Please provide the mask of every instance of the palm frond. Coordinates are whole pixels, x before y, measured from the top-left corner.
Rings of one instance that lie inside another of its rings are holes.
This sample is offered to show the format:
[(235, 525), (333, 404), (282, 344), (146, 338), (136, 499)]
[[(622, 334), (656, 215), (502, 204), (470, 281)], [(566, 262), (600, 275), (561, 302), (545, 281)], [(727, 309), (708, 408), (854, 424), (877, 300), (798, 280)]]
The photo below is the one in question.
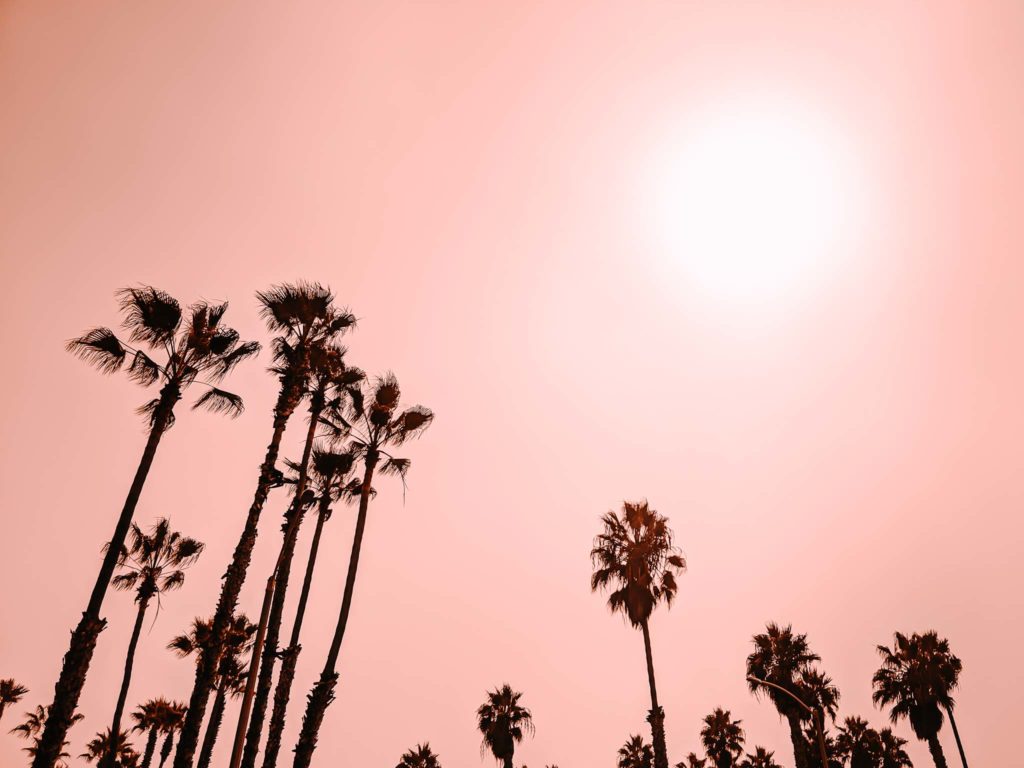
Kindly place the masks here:
[(119, 292), (121, 308), (125, 315), (124, 327), (130, 330), (130, 339), (158, 346), (172, 341), (180, 323), (182, 314), (180, 304), (170, 295), (151, 286), (144, 286), (137, 288), (126, 288)]
[(214, 413), (227, 413), (233, 418), (239, 416), (244, 410), (244, 405), (241, 397), (232, 393), (212, 387), (193, 403), (193, 409), (205, 409)]
[(134, 354), (132, 362), (128, 370), (128, 377), (132, 380), (144, 386), (148, 386), (155, 382), (160, 376), (162, 370), (160, 366), (142, 351), (138, 350)]
[(110, 374), (116, 372), (121, 368), (126, 358), (127, 351), (113, 332), (109, 328), (99, 327), (91, 330), (82, 336), (68, 341), (65, 346), (66, 350), (79, 358), (96, 367), (101, 373)]

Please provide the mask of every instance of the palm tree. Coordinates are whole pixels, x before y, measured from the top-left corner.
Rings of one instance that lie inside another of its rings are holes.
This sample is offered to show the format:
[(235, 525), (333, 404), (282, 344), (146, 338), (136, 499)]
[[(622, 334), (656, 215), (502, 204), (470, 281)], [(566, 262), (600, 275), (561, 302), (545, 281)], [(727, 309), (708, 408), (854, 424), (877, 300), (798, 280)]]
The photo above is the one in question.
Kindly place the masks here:
[(298, 657), (301, 651), (300, 636), (318, 554), (320, 541), (324, 525), (330, 517), (334, 503), (343, 497), (352, 498), (346, 491), (355, 459), (353, 453), (329, 451), (326, 447), (313, 450), (311, 469), (311, 477), (317, 500), (317, 520), (306, 565), (305, 573), (288, 646), (281, 652), (282, 664), (274, 694), (274, 702), (263, 761), (263, 768), (274, 768), (279, 754), (288, 705)]
[(642, 630), (644, 642), (652, 709), (647, 718), (651, 726), (656, 768), (668, 768), (664, 728), (664, 712), (658, 703), (649, 628), (649, 619), (655, 607), (661, 602), (670, 607), (677, 591), (676, 574), (685, 570), (685, 561), (675, 546), (667, 518), (650, 508), (646, 501), (636, 503), (624, 502), (621, 515), (610, 511), (602, 517), (603, 531), (595, 539), (591, 557), (595, 569), (591, 579), (592, 591), (611, 589), (607, 604), (613, 612), (622, 612), (634, 627)]
[(731, 768), (743, 754), (744, 734), (740, 720), (732, 720), (730, 712), (719, 707), (704, 718), (704, 726), (700, 733), (701, 741), (706, 753), (717, 768)]
[(654, 761), (654, 753), (651, 745), (647, 744), (640, 735), (631, 735), (618, 751), (617, 768), (652, 768)]
[(173, 768), (191, 768), (209, 696), (215, 685), (226, 632), (237, 605), (240, 592), (246, 577), (256, 540), (260, 515), (271, 488), (282, 483), (282, 475), (276, 466), (282, 438), (289, 420), (305, 393), (310, 374), (310, 356), (324, 338), (334, 338), (355, 324), (354, 315), (334, 309), (332, 291), (317, 284), (300, 283), (277, 286), (257, 294), (264, 318), (271, 331), (279, 334), (274, 341), (274, 371), (279, 381), (279, 390), (273, 413), (273, 430), (260, 471), (256, 488), (241, 535), (225, 574), (211, 629), (211, 648), (201, 656)]
[(240, 756), (243, 768), (254, 768), (273, 679), (274, 666), (279, 654), (278, 646), (292, 562), (298, 535), (307, 507), (315, 501), (316, 495), (307, 489), (310, 462), (314, 445), (325, 409), (339, 410), (349, 388), (354, 388), (366, 375), (357, 368), (346, 366), (344, 359), (346, 350), (326, 336), (320, 345), (314, 347), (310, 355), (309, 422), (301, 461), (288, 464), (295, 471), (293, 500), (285, 516), (282, 545), (275, 566), (268, 579), (261, 616), (266, 616), (269, 604), (269, 615), (266, 621), (266, 639), (261, 651), (260, 642), (261, 632), (258, 631), (253, 664), (248, 672), (254, 683), (257, 670), (260, 675), (253, 699), (253, 682), (248, 684), (240, 715), (236, 742), (245, 733), (246, 719), (251, 704), (252, 710), (243, 753), (239, 756), (237, 748), (232, 756), (231, 768), (236, 768)]
[(685, 760), (676, 764), (674, 768), (705, 768), (707, 762), (707, 758), (700, 758), (694, 753), (692, 752), (687, 755)]
[(181, 730), (186, 711), (186, 705), (182, 702), (172, 702), (161, 712), (160, 732), (166, 735), (161, 749), (159, 768), (163, 767), (173, 748), (174, 734)]
[(94, 762), (109, 761), (109, 764), (118, 768), (136, 768), (140, 755), (130, 742), (128, 733), (120, 730), (116, 739), (111, 736), (112, 732), (108, 730), (97, 734), (86, 746), (86, 751), (79, 756), (90, 763)]
[(817, 668), (809, 666), (800, 670), (797, 680), (797, 688), (799, 692), (799, 697), (812, 708), (823, 714), (827, 714), (834, 724), (835, 723), (840, 693), (829, 676)]
[[(213, 386), (243, 360), (259, 352), (259, 344), (252, 342), (240, 343), (238, 332), (220, 324), (228, 305), (193, 304), (189, 319), (183, 321), (180, 304), (171, 296), (152, 287), (128, 288), (119, 294), (128, 340), (124, 341), (108, 328), (96, 328), (67, 344), (67, 349), (107, 374), (119, 371), (131, 357), (127, 370), (129, 378), (143, 386), (162, 383), (159, 395), (138, 410), (148, 421), (149, 434), (143, 453), (105, 554), (85, 611), (71, 638), (54, 691), (54, 697), (33, 763), (34, 768), (53, 768), (75, 713), (98, 637), (106, 622), (100, 615), (103, 599), (114, 572), (144, 485), (164, 433), (174, 423), (174, 408), (187, 388), (201, 379), (207, 388), (192, 407), (238, 415), (243, 410), (242, 398)], [(141, 345), (160, 358), (159, 362), (132, 343)]]
[[(29, 739), (32, 743), (22, 749), (34, 759), (38, 752), (40, 737), (48, 717), (48, 708), (38, 704), (35, 710), (26, 713), (25, 721), (9, 731), (24, 739)], [(54, 764), (55, 768), (68, 768), (67, 763), (63, 759), (70, 756), (65, 750), (69, 742), (65, 741), (61, 746)], [(72, 717), (72, 725), (83, 719), (84, 715), (77, 713)]]
[(882, 744), (878, 732), (871, 728), (865, 720), (859, 717), (847, 717), (843, 725), (839, 726), (835, 744), (836, 753), (840, 760), (848, 764), (850, 768), (879, 768), (881, 761)]
[(518, 704), (523, 694), (513, 690), (507, 683), (501, 687), (487, 693), (487, 701), (477, 709), (477, 727), (482, 735), (481, 754), (486, 750), (490, 751), (497, 762), (501, 763), (504, 768), (512, 768), (515, 745), (522, 742), (525, 734), (534, 732), (534, 726), (530, 710)]
[[(755, 650), (748, 656), (746, 664), (748, 678), (753, 677), (782, 689), (803, 702), (801, 682), (809, 666), (821, 659), (810, 650), (805, 634), (793, 634), (791, 626), (781, 627), (773, 622), (768, 624), (765, 633), (753, 636)], [(801, 723), (807, 716), (807, 712), (782, 691), (769, 686), (766, 693), (781, 716), (788, 721), (794, 753), (796, 768), (810, 768)], [(762, 685), (751, 680), (749, 684), (751, 692), (757, 697), (762, 693)]]
[(402, 755), (396, 768), (441, 768), (438, 757), (430, 748), (429, 743), (417, 744), (417, 745)]
[[(225, 649), (221, 657), (215, 688), (216, 692), (207, 727), (201, 746), (197, 768), (208, 768), (223, 719), (227, 699), (239, 697), (244, 690), (248, 673), (245, 657), (251, 650), (254, 636), (257, 629), (244, 614), (236, 614), (231, 623), (225, 636)], [(182, 658), (196, 654), (198, 659), (209, 644), (212, 625), (212, 621), (196, 618), (189, 633), (175, 637), (167, 646)]]
[(879, 733), (881, 748), (881, 757), (880, 768), (913, 768), (913, 764), (903, 747), (907, 744), (906, 740), (897, 736), (888, 728), (883, 728)]
[(739, 764), (739, 768), (782, 768), (779, 764), (774, 761), (774, 752), (768, 750), (762, 746), (756, 746), (754, 753), (748, 753), (742, 762)]
[(375, 471), (383, 455), (385, 460), (380, 464), (381, 475), (399, 475), (404, 482), (411, 461), (395, 457), (387, 450), (420, 435), (433, 421), (431, 410), (418, 405), (400, 411), (400, 386), (393, 374), (387, 374), (376, 380), (368, 408), (364, 408), (364, 399), (361, 390), (353, 388), (350, 403), (350, 418), (343, 423), (344, 431), (352, 435), (348, 450), (357, 458), (362, 460), (363, 476), (361, 481), (353, 480), (348, 487), (348, 492), (359, 496), (359, 507), (341, 607), (334, 635), (322, 673), (309, 695), (298, 742), (295, 749), (295, 768), (308, 768), (325, 711), (332, 700), (338, 677), (336, 666), (349, 616), (370, 498), (375, 492), (372, 485)]
[[(159, 606), (162, 594), (181, 588), (185, 579), (185, 570), (197, 560), (204, 547), (202, 543), (170, 529), (169, 520), (162, 518), (146, 533), (134, 522), (131, 526), (128, 545), (123, 547), (118, 564), (123, 571), (111, 581), (116, 590), (135, 590), (135, 600), (138, 605), (136, 619), (127, 652), (122, 682), (109, 733), (121, 733), (121, 722), (130, 686), (134, 659), (145, 615), (151, 600), (155, 597)], [(114, 758), (113, 750), (107, 760), (101, 760), (101, 765), (108, 766)], [(112, 750), (120, 747), (111, 739), (106, 742)]]
[(936, 632), (930, 631), (922, 635), (914, 632), (910, 637), (895, 632), (893, 649), (879, 644), (878, 651), (882, 657), (882, 665), (873, 677), (873, 702), (880, 707), (890, 707), (890, 719), (894, 724), (904, 718), (908, 719), (915, 734), (920, 739), (926, 741), (937, 768), (948, 768), (938, 736), (944, 720), (943, 711), (949, 716), (963, 764), (967, 768), (965, 757), (953, 716), (954, 701), (951, 693), (957, 686), (962, 667), (961, 661), (951, 653), (947, 640), (938, 638)]
[(172, 705), (169, 701), (161, 697), (156, 699), (151, 699), (138, 706), (131, 716), (135, 723), (132, 730), (136, 732), (147, 732), (147, 739), (140, 768), (150, 768), (157, 741), (167, 710)]
[(8, 705), (18, 703), (29, 690), (25, 687), (19, 684), (12, 678), (0, 680), (0, 719), (2, 719), (3, 712)]

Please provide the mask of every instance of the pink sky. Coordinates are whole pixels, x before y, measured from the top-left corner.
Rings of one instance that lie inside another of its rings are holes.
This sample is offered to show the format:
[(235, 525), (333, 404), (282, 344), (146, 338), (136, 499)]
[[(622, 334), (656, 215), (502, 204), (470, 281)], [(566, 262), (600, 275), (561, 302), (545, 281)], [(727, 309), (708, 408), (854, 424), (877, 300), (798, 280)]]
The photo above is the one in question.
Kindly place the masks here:
[[(938, 629), (965, 662), (957, 714), (969, 759), (977, 766), (1011, 765), (1018, 757), (1021, 675), (1010, 647), (1024, 631), (1021, 591), (1024, 483), (1021, 339), (1024, 223), (1024, 5), (1013, 3), (845, 3), (412, 3), (6, 2), (0, 3), (0, 233), (3, 283), (0, 478), (0, 677), (14, 676), (33, 690), (3, 722), (49, 698), (69, 632), (81, 611), (145, 438), (134, 408), (148, 396), (122, 378), (105, 379), (63, 351), (63, 341), (91, 326), (118, 322), (112, 292), (128, 283), (152, 283), (183, 299), (230, 299), (232, 325), (265, 340), (252, 292), (284, 279), (324, 280), (362, 320), (350, 343), (352, 361), (371, 371), (395, 369), (409, 398), (437, 411), (435, 426), (406, 452), (414, 461), (405, 505), (397, 482), (383, 487), (369, 524), (339, 690), (320, 741), (319, 764), (393, 765), (406, 747), (428, 739), (448, 768), (482, 764), (472, 715), (487, 689), (508, 680), (533, 710), (538, 731), (517, 752), (517, 765), (608, 766), (627, 734), (646, 731), (647, 691), (641, 638), (588, 592), (588, 552), (601, 512), (641, 496), (670, 518), (690, 564), (676, 606), (653, 620), (654, 655), (673, 762), (697, 747), (701, 717), (721, 705), (743, 719), (748, 739), (793, 764), (785, 725), (747, 693), (742, 671), (751, 636), (772, 619), (804, 630), (843, 693), (841, 711), (885, 723), (869, 701), (876, 646), (896, 631)], [(710, 100), (737, 102), (766, 95), (823, 117), (855, 160), (865, 206), (813, 290), (742, 308), (705, 294), (645, 225), (660, 201), (649, 178)], [(187, 698), (193, 668), (162, 649), (196, 614), (208, 615), (252, 492), (276, 388), (262, 357), (230, 379), (249, 407), (238, 421), (183, 411), (160, 452), (136, 519), (167, 517), (209, 546), (142, 639), (129, 703), (160, 695)], [(104, 632), (81, 703), (87, 719), (72, 731), (72, 754), (110, 720), (134, 610), (129, 595), (108, 595)], [(307, 691), (323, 660), (336, 616), (354, 515), (341, 510), (327, 530), (296, 690)], [(269, 502), (242, 607), (256, 615), (285, 498)], [(0, 765), (23, 765), (20, 740), (0, 734)], [(901, 724), (915, 764), (930, 766), (926, 748)], [(948, 760), (957, 764), (951, 733), (942, 731)], [(293, 711), (286, 742), (292, 746), (300, 715)]]

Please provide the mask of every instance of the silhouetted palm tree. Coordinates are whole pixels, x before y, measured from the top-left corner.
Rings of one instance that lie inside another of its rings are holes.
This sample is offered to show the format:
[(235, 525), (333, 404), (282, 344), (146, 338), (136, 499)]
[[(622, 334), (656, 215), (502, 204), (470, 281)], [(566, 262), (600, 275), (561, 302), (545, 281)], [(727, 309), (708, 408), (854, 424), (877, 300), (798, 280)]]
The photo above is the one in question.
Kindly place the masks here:
[(135, 723), (132, 730), (136, 732), (144, 732), (148, 735), (140, 768), (150, 768), (160, 730), (166, 716), (166, 710), (172, 705), (169, 701), (161, 697), (156, 699), (151, 699), (138, 706), (135, 711), (131, 713), (131, 717)]
[(8, 705), (18, 703), (29, 690), (25, 687), (16, 682), (13, 678), (9, 678), (0, 680), (0, 720), (4, 711)]
[(651, 701), (651, 708), (648, 719), (651, 725), (656, 768), (668, 768), (664, 726), (664, 712), (658, 703), (648, 620), (660, 601), (670, 607), (677, 591), (675, 574), (685, 569), (685, 561), (673, 542), (673, 536), (666, 517), (651, 509), (646, 501), (636, 503), (624, 502), (621, 516), (611, 511), (602, 516), (603, 531), (595, 539), (591, 554), (594, 570), (591, 581), (592, 591), (611, 589), (607, 604), (613, 612), (622, 612), (634, 627), (642, 630), (644, 642)]
[(654, 753), (651, 745), (647, 744), (640, 735), (631, 735), (618, 751), (617, 768), (652, 768), (654, 761)]
[[(781, 627), (774, 623), (768, 623), (765, 633), (755, 635), (753, 639), (755, 650), (746, 658), (747, 675), (758, 678), (788, 691), (803, 701), (801, 683), (810, 665), (821, 659), (809, 649), (806, 635), (793, 633), (791, 626)], [(798, 768), (810, 768), (801, 722), (807, 718), (807, 713), (787, 695), (771, 687), (762, 687), (759, 683), (749, 682), (750, 690), (757, 696), (765, 692), (783, 718), (788, 721), (796, 766)], [(809, 707), (813, 704), (808, 701), (804, 701)]]
[(859, 717), (847, 717), (843, 725), (839, 726), (835, 744), (836, 753), (840, 760), (848, 764), (850, 768), (879, 768), (881, 762), (882, 744), (878, 732), (871, 728), (865, 720)]
[(487, 700), (477, 710), (477, 728), (482, 735), (481, 754), (487, 749), (504, 768), (512, 768), (515, 745), (522, 742), (525, 735), (534, 733), (534, 726), (530, 710), (518, 704), (523, 694), (513, 690), (507, 683), (503, 686), (487, 693)]
[(281, 442), (287, 423), (305, 393), (310, 374), (310, 354), (324, 338), (333, 338), (356, 322), (350, 313), (335, 310), (331, 290), (316, 284), (299, 283), (277, 286), (256, 295), (262, 306), (262, 313), (271, 331), (279, 334), (274, 341), (274, 372), (279, 378), (279, 391), (273, 412), (273, 431), (261, 468), (254, 496), (240, 537), (225, 575), (212, 626), (210, 651), (201, 656), (173, 768), (191, 768), (209, 696), (215, 685), (226, 631), (236, 608), (240, 592), (245, 580), (255, 544), (260, 516), (270, 489), (281, 482), (282, 476), (276, 466)]
[(129, 740), (128, 732), (124, 731), (119, 732), (116, 739), (111, 738), (111, 733), (109, 730), (97, 734), (86, 746), (86, 751), (78, 756), (89, 762), (109, 761), (109, 764), (118, 768), (134, 768), (138, 765), (139, 755)]
[(774, 759), (774, 751), (768, 751), (764, 746), (756, 746), (754, 753), (748, 753), (739, 765), (739, 768), (782, 768)]
[(317, 559), (323, 527), (331, 515), (333, 504), (343, 497), (352, 498), (345, 490), (349, 483), (349, 475), (356, 460), (352, 453), (334, 452), (324, 448), (314, 449), (312, 458), (311, 477), (314, 492), (317, 499), (317, 521), (311, 543), (301, 590), (288, 646), (281, 652), (282, 664), (274, 694), (274, 702), (263, 761), (263, 768), (274, 768), (279, 754), (288, 705), (296, 667), (301, 648), (299, 641)]
[(172, 702), (161, 712), (161, 721), (160, 732), (166, 735), (161, 748), (159, 768), (162, 768), (173, 750), (173, 742), (175, 734), (181, 730), (186, 711), (186, 705), (181, 702)]
[[(111, 583), (118, 590), (135, 590), (135, 600), (138, 606), (136, 619), (127, 652), (123, 677), (109, 733), (121, 733), (121, 722), (130, 686), (134, 659), (145, 615), (151, 600), (155, 597), (159, 605), (162, 594), (181, 588), (185, 579), (185, 570), (197, 560), (204, 547), (202, 543), (170, 529), (168, 519), (160, 519), (147, 534), (136, 524), (132, 522), (127, 546), (123, 547), (118, 563), (122, 571)], [(104, 741), (112, 749), (121, 747), (113, 740)], [(107, 766), (114, 757), (112, 752), (108, 760), (101, 760), (101, 765)]]
[(417, 744), (417, 745), (403, 754), (396, 768), (441, 768), (438, 757), (430, 748), (429, 743)]
[(949, 716), (965, 768), (966, 761), (953, 717), (954, 702), (951, 692), (957, 687), (962, 665), (961, 661), (950, 652), (948, 641), (939, 638), (933, 630), (922, 635), (915, 633), (908, 637), (895, 632), (893, 649), (883, 645), (877, 646), (883, 662), (873, 679), (874, 690), (873, 701), (881, 707), (890, 707), (890, 720), (895, 723), (904, 718), (908, 719), (916, 736), (927, 743), (937, 768), (948, 768), (938, 735), (944, 721), (943, 710)]
[[(174, 409), (186, 388), (201, 379), (206, 381), (206, 391), (192, 406), (238, 415), (242, 410), (242, 398), (213, 386), (241, 361), (260, 351), (256, 342), (239, 343), (239, 333), (220, 324), (228, 305), (193, 304), (189, 318), (183, 322), (181, 307), (173, 297), (152, 287), (126, 289), (119, 294), (129, 340), (123, 341), (109, 328), (97, 328), (69, 342), (66, 348), (107, 374), (121, 370), (130, 357), (127, 376), (144, 387), (161, 382), (159, 396), (138, 409), (148, 420), (149, 434), (144, 451), (107, 548), (88, 603), (72, 636), (55, 689), (53, 703), (33, 762), (34, 768), (51, 768), (60, 751), (79, 701), (98, 636), (106, 624), (99, 612), (161, 438), (174, 421)], [(131, 344), (144, 345), (158, 360)]]
[(743, 754), (744, 734), (740, 720), (732, 720), (730, 711), (717, 708), (704, 718), (704, 726), (700, 732), (701, 742), (709, 759), (715, 764), (716, 768), (731, 768)]
[(381, 475), (399, 475), (403, 481), (410, 466), (410, 460), (392, 456), (388, 450), (420, 435), (433, 421), (431, 410), (418, 405), (400, 412), (400, 389), (397, 379), (390, 373), (376, 380), (368, 408), (364, 408), (364, 399), (360, 390), (353, 388), (350, 406), (350, 417), (342, 426), (352, 437), (348, 448), (355, 457), (362, 460), (363, 476), (361, 481), (353, 480), (347, 491), (359, 495), (359, 508), (340, 612), (334, 635), (322, 673), (309, 695), (298, 742), (295, 749), (295, 768), (308, 768), (325, 711), (332, 700), (338, 677), (336, 666), (351, 607), (353, 592), (370, 499), (374, 492), (372, 481), (379, 462)]
[(674, 768), (705, 768), (708, 761), (707, 758), (700, 758), (694, 753), (692, 752), (687, 755), (685, 760), (676, 764)]
[[(44, 729), (48, 714), (48, 708), (38, 704), (35, 710), (25, 713), (26, 720), (9, 731), (24, 739), (30, 740), (32, 744), (22, 749), (34, 759), (37, 755), (41, 734)], [(65, 741), (62, 745), (54, 764), (55, 768), (68, 768), (67, 764), (63, 759), (70, 756), (65, 750), (69, 742)], [(84, 715), (77, 713), (72, 717), (72, 725), (83, 719)]]
[(897, 736), (888, 728), (883, 728), (879, 733), (881, 749), (881, 757), (880, 768), (913, 768), (913, 764), (904, 748), (908, 741)]

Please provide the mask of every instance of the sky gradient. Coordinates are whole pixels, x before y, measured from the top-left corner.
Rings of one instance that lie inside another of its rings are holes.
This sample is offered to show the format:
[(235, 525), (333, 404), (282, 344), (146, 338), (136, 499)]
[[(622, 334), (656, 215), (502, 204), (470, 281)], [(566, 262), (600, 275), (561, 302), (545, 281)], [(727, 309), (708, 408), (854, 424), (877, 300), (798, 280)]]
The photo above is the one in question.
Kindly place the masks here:
[[(64, 341), (95, 325), (116, 325), (115, 289), (151, 283), (182, 299), (230, 300), (229, 320), (245, 337), (266, 340), (252, 293), (275, 282), (305, 278), (328, 283), (361, 320), (348, 341), (351, 361), (371, 372), (395, 370), (407, 399), (433, 408), (435, 425), (405, 452), (414, 460), (404, 504), (400, 484), (382, 482), (368, 527), (339, 685), (315, 758), (320, 764), (393, 765), (406, 748), (428, 739), (448, 768), (482, 764), (473, 715), (486, 690), (507, 681), (523, 693), (538, 729), (517, 751), (517, 765), (607, 766), (629, 733), (647, 733), (643, 640), (589, 592), (589, 549), (603, 511), (642, 497), (669, 518), (689, 562), (676, 605), (653, 618), (654, 658), (672, 762), (698, 747), (700, 719), (718, 705), (743, 719), (749, 745), (764, 744), (792, 765), (787, 729), (769, 704), (751, 698), (742, 675), (751, 637), (773, 619), (804, 631), (842, 692), (841, 713), (886, 722), (870, 701), (870, 678), (893, 631), (938, 630), (964, 662), (957, 718), (969, 759), (980, 767), (1014, 762), (1023, 680), (1009, 645), (1024, 632), (1021, 504), (1024, 500), (1024, 364), (1021, 359), (1024, 216), (1024, 4), (1009, 2), (910, 3), (291, 3), (85, 3), (0, 1), (0, 344), (6, 360), (0, 386), (0, 585), (0, 677), (14, 676), (32, 691), (4, 720), (49, 700), (70, 629), (78, 619), (145, 440), (135, 408), (149, 396), (121, 377), (107, 380), (63, 351)], [(778, 112), (836, 150), (844, 176), (829, 188), (845, 225), (812, 251), (814, 280), (771, 282), (779, 250), (766, 241), (754, 298), (709, 290), (686, 247), (664, 233), (676, 181), (665, 175), (721, 103)], [(248, 407), (239, 420), (183, 411), (162, 445), (136, 517), (143, 524), (164, 516), (208, 548), (142, 635), (129, 704), (160, 695), (187, 699), (194, 668), (163, 649), (197, 615), (210, 615), (269, 440), (275, 386), (264, 354), (229, 379)], [(326, 530), (294, 695), (307, 691), (322, 664), (337, 615), (354, 515), (340, 509)], [(72, 754), (110, 721), (134, 611), (129, 595), (109, 593), (103, 610), (108, 618), (81, 702), (86, 720), (71, 731)], [(268, 503), (241, 607), (255, 617), (287, 500), (279, 492)], [(0, 765), (23, 765), (22, 741), (0, 733)], [(930, 765), (926, 747), (900, 725), (916, 765)], [(230, 707), (215, 761), (226, 762), (235, 709)], [(296, 457), (302, 429), (290, 429), (284, 454)], [(290, 751), (301, 713), (292, 710), (285, 742)], [(941, 735), (951, 766), (958, 759), (949, 729)]]

